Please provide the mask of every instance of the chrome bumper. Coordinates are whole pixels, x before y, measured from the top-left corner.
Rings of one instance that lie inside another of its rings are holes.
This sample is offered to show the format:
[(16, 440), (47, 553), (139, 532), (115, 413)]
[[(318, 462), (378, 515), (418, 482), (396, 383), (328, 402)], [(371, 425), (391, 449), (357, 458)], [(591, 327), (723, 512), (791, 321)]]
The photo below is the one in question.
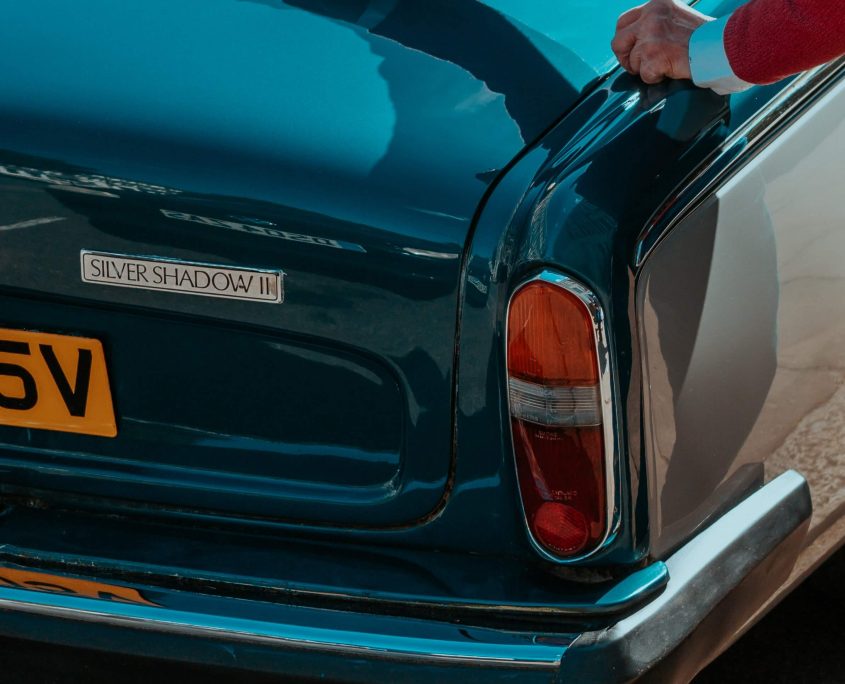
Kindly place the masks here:
[[(0, 585), (0, 633), (52, 643), (306, 677), (345, 681), (492, 681), (500, 675), (510, 681), (623, 682), (645, 676), (660, 681), (682, 680), (707, 661), (759, 608), (784, 579), (796, 557), (811, 511), (808, 487), (802, 476), (790, 471), (767, 484), (690, 541), (665, 562), (671, 576), (661, 594), (608, 629), (577, 634), (471, 627), (430, 620), (322, 609), (147, 587), (133, 588), (144, 601), (104, 600)], [(637, 572), (608, 592), (607, 604), (631, 595)], [(640, 576), (653, 579), (655, 565)]]
[(661, 682), (688, 682), (699, 669), (717, 655), (758, 612), (787, 577), (800, 551), (812, 511), (809, 488), (804, 478), (795, 471), (787, 471), (750, 496), (693, 538), (666, 561), (671, 577), (664, 591), (640, 610), (606, 630), (584, 633), (577, 638), (562, 659), (561, 679), (568, 682), (625, 682), (637, 679)]

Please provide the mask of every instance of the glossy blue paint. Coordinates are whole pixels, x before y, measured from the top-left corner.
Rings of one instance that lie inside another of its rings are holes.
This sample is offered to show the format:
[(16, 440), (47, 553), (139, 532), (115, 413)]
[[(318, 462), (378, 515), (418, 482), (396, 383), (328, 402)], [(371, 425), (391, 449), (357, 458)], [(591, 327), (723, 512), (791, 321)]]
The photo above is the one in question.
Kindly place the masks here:
[(533, 0), (529, 3), (522, 0), (484, 0), (485, 4), (503, 12), (529, 29), (539, 33), (573, 52), (592, 70), (603, 75), (619, 65), (605, 36), (611, 35), (620, 14), (633, 6), (630, 0), (609, 0), (598, 3), (591, 0)]
[[(10, 6), (2, 40), (22, 68), (0, 74), (0, 182), (7, 200), (0, 209), (0, 226), (20, 226), (0, 232), (3, 261), (0, 287), (27, 295), (6, 303), (5, 325), (93, 335), (105, 341), (114, 385), (121, 434), (112, 444), (80, 436), (0, 429), (0, 439), (13, 450), (1, 460), (11, 471), (6, 483), (190, 510), (326, 525), (379, 528), (411, 525), (442, 507), (453, 465), (451, 401), (456, 313), (462, 251), (478, 202), (517, 152), (561, 116), (598, 72), (552, 39), (477, 2), (396, 3), (382, 14), (348, 2), (243, 2), (235, 0), (112, 3), (96, 0), (73, 6), (53, 0)], [(287, 273), (286, 302), (276, 307), (81, 284), (77, 261), (80, 248), (279, 269)], [(491, 40), (503, 48), (498, 58), (485, 48)]]
[(624, 576), (596, 576), (587, 585), (552, 576), (518, 558), (440, 551), (433, 559), (430, 550), (376, 545), (334, 543), (329, 554), (324, 545), (302, 536), (259, 534), (254, 531), (195, 527), (188, 535), (183, 528), (134, 520), (129, 533), (126, 520), (79, 513), (30, 510), (18, 506), (5, 514), (2, 526), (4, 544), (0, 560), (70, 573), (93, 574), (105, 581), (129, 581), (166, 586), (178, 577), (182, 589), (226, 595), (241, 595), (267, 601), (290, 601), (329, 608), (363, 609), (370, 612), (407, 614), (483, 624), (500, 621), (562, 625), (597, 625), (639, 606), (664, 587), (669, 577), (662, 562), (653, 563)]
[[(559, 665), (561, 656), (574, 635), (533, 632), (521, 633), (375, 615), (364, 615), (163, 590), (135, 585), (148, 604), (110, 601), (0, 586), (0, 606), (17, 608), (10, 619), (0, 619), (0, 631), (43, 640), (45, 635), (59, 642), (83, 647), (108, 642), (113, 651), (149, 656), (178, 654), (182, 660), (237, 667), (241, 673), (262, 670), (303, 677), (321, 676), (331, 681), (480, 681), (490, 681), (491, 676), (506, 680), (518, 677), (520, 681), (550, 681)], [(67, 629), (69, 619), (74, 621), (74, 629)]]
[[(597, 293), (607, 314), (611, 345), (617, 365), (614, 390), (620, 447), (617, 502), (622, 522), (607, 547), (590, 564), (626, 564), (647, 558), (649, 543), (646, 468), (640, 441), (638, 349), (630, 301), (637, 272), (637, 244), (655, 209), (669, 197), (678, 183), (710, 156), (741, 125), (784, 87), (785, 83), (755, 89), (726, 99), (680, 81), (649, 86), (621, 73), (587, 95), (573, 112), (540, 141), (527, 149), (497, 187), (482, 211), (469, 248), (463, 297), (457, 419), (458, 453), (456, 484), (449, 502), (450, 512), (476, 529), (505, 530), (522, 549), (524, 522), (512, 516), (513, 471), (504, 375), (504, 311), (510, 292), (524, 277), (554, 267), (584, 282)], [(702, 3), (702, 11), (718, 14), (731, 4)]]
[[(609, 630), (606, 625), (581, 632), (564, 628), (556, 611), (550, 630), (523, 624), (522, 629), (466, 626), (453, 609), (450, 622), (380, 615), (369, 609), (364, 613), (300, 606), (222, 593), (206, 580), (198, 593), (184, 582), (178, 591), (151, 585), (150, 575), (141, 580), (93, 578), (81, 568), (35, 572), (15, 558), (0, 564), (0, 632), (84, 647), (94, 643), (118, 652), (171, 657), (177, 652), (181, 660), (235, 666), (241, 671), (258, 670), (347, 681), (397, 680), (408, 681), (633, 681), (649, 669), (656, 680), (689, 679), (701, 665), (702, 647), (711, 649), (724, 632), (704, 618), (720, 617), (719, 606), (729, 606), (721, 613), (737, 630), (757, 607), (758, 583), (777, 586), (793, 563), (812, 512), (809, 488), (801, 476), (791, 471), (776, 478), (667, 559), (674, 575), (664, 591), (645, 605), (617, 620)], [(646, 578), (662, 576), (661, 589), (667, 576), (665, 565), (657, 563), (620, 582), (595, 604), (604, 607), (629, 595)], [(13, 548), (4, 550), (4, 557), (16, 553)]]
[[(0, 72), (0, 283), (3, 326), (83, 334), (103, 339), (114, 383), (120, 433), (117, 440), (0, 428), (0, 489), (10, 507), (0, 526), (17, 560), (35, 565), (94, 565), (118, 577), (144, 573), (166, 587), (178, 577), (277, 591), (272, 600), (333, 601), (332, 607), (358, 607), (353, 599), (389, 601), (386, 610), (491, 609), (505, 615), (544, 607), (579, 624), (643, 600), (667, 581), (661, 563), (636, 570), (647, 559), (648, 537), (637, 411), (640, 391), (629, 301), (641, 229), (679, 181), (779, 89), (759, 89), (725, 100), (680, 83), (648, 87), (610, 69), (608, 42), (617, 2), (567, 21), (553, 1), (537, 5), (560, 19), (508, 2), (393, 2), (366, 10), (364, 3), (204, 0), (123, 2), (34, 0), (9, 7), (0, 35), (22, 68)], [(508, 296), (521, 277), (548, 267), (564, 270), (590, 285), (603, 302), (620, 373), (614, 387), (620, 444), (618, 507), (621, 523), (608, 547), (588, 569), (554, 567), (532, 553), (518, 506), (504, 392), (502, 323)], [(287, 302), (277, 307), (81, 284), (78, 260), (82, 248), (285, 270)]]

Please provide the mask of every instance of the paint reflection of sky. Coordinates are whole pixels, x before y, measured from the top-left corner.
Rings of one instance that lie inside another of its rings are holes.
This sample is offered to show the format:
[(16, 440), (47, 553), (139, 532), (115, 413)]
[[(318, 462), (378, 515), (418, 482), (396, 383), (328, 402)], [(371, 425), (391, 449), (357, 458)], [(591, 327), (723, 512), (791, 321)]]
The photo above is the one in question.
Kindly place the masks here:
[(619, 14), (632, 7), (641, 4), (641, 0), (542, 0), (531, 2), (524, 0), (484, 0), (487, 5), (497, 9), (567, 47), (597, 72), (603, 72), (617, 63), (609, 46)]
[[(404, 233), (441, 234), (459, 245), (484, 189), (523, 146), (538, 137), (569, 108), (596, 73), (581, 56), (540, 32), (545, 23), (523, 9), (513, 20), (477, 0), (182, 0), (79, 0), (30, 0), (9, 5), (0, 28), (0, 39), (17, 68), (0, 70), (0, 146), (27, 157), (52, 157), (48, 170), (121, 178), (199, 193), (249, 197), (314, 213), (323, 212), (363, 225), (379, 224)], [(577, 24), (589, 35), (593, 21), (579, 17)], [(73, 169), (60, 169), (61, 161), (72, 161)]]
[[(59, 0), (30, 0), (5, 7), (3, 23), (16, 29), (2, 32), (4, 47), (19, 67), (2, 70), (0, 85), (7, 98), (3, 106), (87, 121), (107, 108), (112, 123), (144, 131), (157, 130), (180, 142), (217, 140), (222, 145), (245, 149), (259, 141), (265, 151), (283, 139), (285, 154), (297, 153), (290, 146), (302, 145), (302, 152), (316, 163), (329, 164), (340, 157), (361, 169), (371, 168), (387, 151), (396, 118), (385, 81), (371, 77), (383, 61), (359, 35), (307, 12), (291, 11), (281, 16), (264, 8), (223, 0), (182, 0), (170, 3), (121, 2), (86, 0), (84, 8)], [(155, 84), (158, 106), (150, 107), (150, 84)], [(308, 70), (285, 67), (293, 57)], [(319, 32), (323, 43), (301, 39)], [(363, 101), (370, 103), (366, 111), (357, 105)], [(285, 132), (278, 131), (279, 122), (284, 122)], [(354, 126), (356, 136), (349, 136), (350, 126)]]

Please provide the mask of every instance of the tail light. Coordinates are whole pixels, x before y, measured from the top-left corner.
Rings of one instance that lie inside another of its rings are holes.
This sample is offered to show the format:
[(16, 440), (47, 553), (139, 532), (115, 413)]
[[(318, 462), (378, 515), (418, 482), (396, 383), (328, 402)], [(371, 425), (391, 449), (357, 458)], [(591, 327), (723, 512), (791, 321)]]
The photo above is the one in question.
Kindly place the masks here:
[(521, 496), (530, 533), (541, 550), (555, 558), (572, 560), (586, 556), (600, 547), (608, 535), (613, 507), (613, 437), (608, 359), (602, 312), (596, 297), (584, 286), (560, 274), (545, 272), (517, 289), (510, 302), (507, 327), (507, 360), (512, 433)]

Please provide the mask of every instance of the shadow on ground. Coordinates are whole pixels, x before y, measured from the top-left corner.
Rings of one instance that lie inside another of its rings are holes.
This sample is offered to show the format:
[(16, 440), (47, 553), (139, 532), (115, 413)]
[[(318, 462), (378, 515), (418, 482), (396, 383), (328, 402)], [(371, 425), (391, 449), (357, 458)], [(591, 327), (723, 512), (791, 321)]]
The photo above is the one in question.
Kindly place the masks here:
[(840, 684), (845, 682), (845, 624), (842, 619), (845, 609), (845, 549), (841, 549), (810, 577), (796, 589), (774, 610), (696, 678), (694, 684), (764, 683), (769, 684)]

